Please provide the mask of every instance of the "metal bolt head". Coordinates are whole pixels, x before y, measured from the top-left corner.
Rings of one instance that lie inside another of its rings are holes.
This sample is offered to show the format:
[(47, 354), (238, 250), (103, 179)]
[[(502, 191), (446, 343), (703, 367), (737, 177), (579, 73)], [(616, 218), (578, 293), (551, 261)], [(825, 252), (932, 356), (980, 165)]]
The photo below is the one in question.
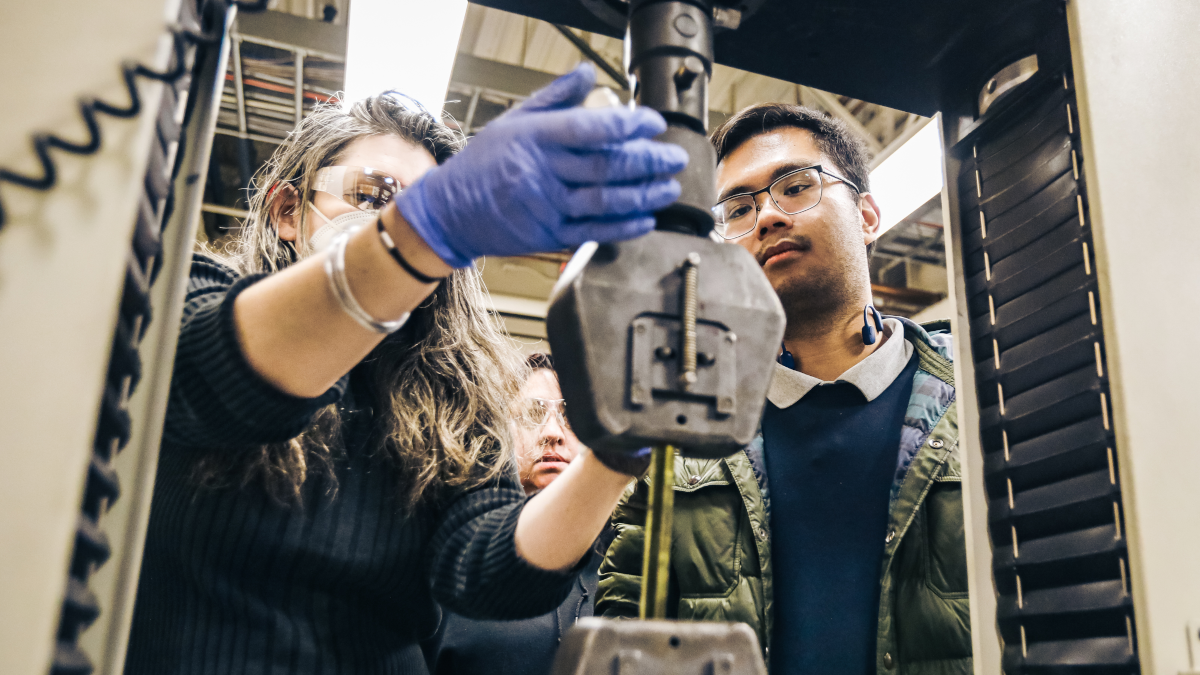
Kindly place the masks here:
[(695, 18), (688, 14), (681, 14), (674, 20), (674, 27), (683, 36), (689, 38), (694, 37), (699, 32), (699, 26)]
[(997, 82), (994, 78), (988, 81), (986, 88), (986, 92), (990, 94), (995, 92), (997, 86)]
[(737, 339), (736, 334), (732, 333), (728, 333), (725, 337), (726, 342), (731, 344), (736, 343)]
[(701, 261), (701, 258), (698, 252), (693, 251), (688, 254), (686, 259), (688, 264), (695, 266), (699, 265)]
[(697, 374), (693, 371), (688, 371), (683, 373), (680, 377), (680, 381), (686, 385), (690, 385), (694, 384), (697, 380)]

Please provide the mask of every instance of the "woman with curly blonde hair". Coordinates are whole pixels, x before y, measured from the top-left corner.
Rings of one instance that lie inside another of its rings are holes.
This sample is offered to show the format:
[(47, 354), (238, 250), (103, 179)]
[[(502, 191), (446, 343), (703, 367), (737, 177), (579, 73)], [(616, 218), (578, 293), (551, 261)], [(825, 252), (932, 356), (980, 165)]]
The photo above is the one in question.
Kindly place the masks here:
[(460, 153), (464, 139), (429, 114), (389, 92), (348, 108), (322, 107), (301, 123), (259, 175), (249, 218), (233, 246), (222, 253), (200, 251), (192, 265), (126, 667), (126, 673), (421, 673), (426, 669), (417, 642), (436, 628), (436, 602), (467, 617), (511, 619), (540, 615), (561, 603), (633, 470), (585, 453), (549, 488), (527, 499), (513, 470), (509, 415), (522, 378), (520, 359), (488, 315), (474, 257), (561, 249), (584, 241), (629, 238), (651, 229), (653, 211), (675, 199), (680, 188), (670, 177), (687, 161), (681, 149), (649, 140), (666, 127), (656, 112), (618, 108), (591, 110), (578, 107), (595, 82), (586, 66), (560, 79), (484, 130)]

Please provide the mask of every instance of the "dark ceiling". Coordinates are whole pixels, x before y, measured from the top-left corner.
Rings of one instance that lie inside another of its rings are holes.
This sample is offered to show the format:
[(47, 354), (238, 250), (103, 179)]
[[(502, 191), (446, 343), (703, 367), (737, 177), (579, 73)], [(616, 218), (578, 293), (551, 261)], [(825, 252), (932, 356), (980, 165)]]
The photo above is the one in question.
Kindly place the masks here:
[[(926, 116), (945, 108), (949, 99), (972, 100), (984, 81), (999, 68), (1034, 51), (1044, 36), (1063, 25), (1063, 0), (827, 0), (821, 3), (804, 0), (767, 0), (759, 10), (742, 22), (740, 29), (716, 35), (715, 60), (726, 65)], [(620, 38), (624, 29), (605, 22), (583, 5), (585, 0), (472, 0), (482, 5)], [(623, 0), (603, 0), (611, 6)]]

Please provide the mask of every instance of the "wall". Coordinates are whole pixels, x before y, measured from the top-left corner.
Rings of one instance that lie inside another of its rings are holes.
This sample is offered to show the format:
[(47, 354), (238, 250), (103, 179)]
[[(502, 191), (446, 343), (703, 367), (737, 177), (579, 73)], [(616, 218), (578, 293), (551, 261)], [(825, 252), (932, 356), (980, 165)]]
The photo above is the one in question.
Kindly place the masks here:
[(1194, 565), (1200, 551), (1200, 455), (1195, 425), (1197, 384), (1200, 380), (1200, 361), (1190, 353), (1200, 326), (1195, 291), (1200, 285), (1200, 270), (1195, 261), (1200, 242), (1192, 205), (1200, 179), (1200, 132), (1195, 115), (1200, 99), (1195, 83), (1200, 66), (1200, 43), (1194, 37), (1200, 21), (1200, 3), (1186, 0), (1135, 3), (1124, 0), (1073, 0), (1068, 7), (1086, 179), (1095, 234), (1096, 261), (1112, 388), (1114, 424), (1118, 443), (1138, 636), (1137, 646), (1144, 673), (1172, 674), (1196, 668), (1200, 663), (1189, 664), (1186, 625), (1200, 616), (1200, 580)]

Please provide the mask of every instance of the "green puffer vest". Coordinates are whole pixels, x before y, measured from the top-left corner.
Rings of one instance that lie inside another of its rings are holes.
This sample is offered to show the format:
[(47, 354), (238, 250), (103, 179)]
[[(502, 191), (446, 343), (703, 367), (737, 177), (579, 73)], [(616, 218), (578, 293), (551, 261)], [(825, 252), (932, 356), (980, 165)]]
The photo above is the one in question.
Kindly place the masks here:
[[(966, 559), (953, 372), (948, 321), (919, 326), (904, 319), (906, 339), (914, 343), (920, 360), (901, 438), (896, 481), (892, 488), (888, 534), (882, 562), (876, 663), (878, 675), (969, 675), (972, 670)], [(745, 449), (721, 460), (676, 459), (669, 607), (676, 608), (673, 619), (745, 622), (755, 629), (769, 661), (773, 610), (771, 541), (769, 531), (770, 492), (762, 461), (761, 436)], [(612, 518), (617, 532), (601, 567), (596, 614), (609, 617), (638, 616), (648, 480), (632, 484)]]

